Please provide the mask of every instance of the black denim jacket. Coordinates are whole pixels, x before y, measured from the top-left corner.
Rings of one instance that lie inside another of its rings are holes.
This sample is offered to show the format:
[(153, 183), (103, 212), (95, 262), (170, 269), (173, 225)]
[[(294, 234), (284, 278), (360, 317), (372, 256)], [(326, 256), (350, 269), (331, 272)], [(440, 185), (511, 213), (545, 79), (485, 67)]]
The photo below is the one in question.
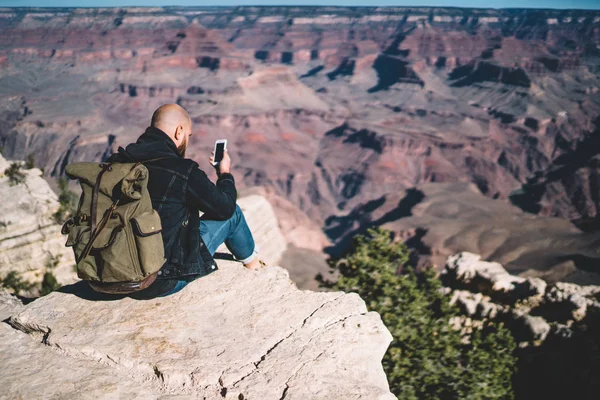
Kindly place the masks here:
[(154, 209), (158, 210), (161, 220), (166, 262), (159, 272), (157, 280), (143, 292), (149, 295), (157, 295), (168, 291), (173, 288), (177, 280), (191, 281), (199, 277), (207, 275), (218, 268), (200, 235), (200, 225), (199, 210), (205, 213), (207, 219), (224, 220), (230, 218), (235, 213), (237, 193), (233, 176), (228, 173), (220, 174), (216, 186), (193, 160), (183, 158), (172, 140), (162, 130), (149, 126), (136, 142), (122, 148), (108, 158), (106, 162), (139, 162), (166, 157), (166, 159), (144, 163), (149, 171), (148, 189)]

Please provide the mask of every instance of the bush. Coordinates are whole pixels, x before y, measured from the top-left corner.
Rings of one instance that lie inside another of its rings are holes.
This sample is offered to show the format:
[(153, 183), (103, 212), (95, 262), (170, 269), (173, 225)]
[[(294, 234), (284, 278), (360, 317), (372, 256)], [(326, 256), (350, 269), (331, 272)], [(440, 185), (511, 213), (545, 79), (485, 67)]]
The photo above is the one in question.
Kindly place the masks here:
[(43, 277), (41, 284), (40, 292), (40, 296), (44, 296), (60, 288), (61, 286), (52, 272), (53, 271), (46, 271)]
[(60, 288), (61, 286), (52, 271), (53, 269), (57, 267), (60, 262), (60, 256), (50, 255), (49, 259), (46, 264), (46, 271), (44, 275), (41, 283), (40, 292), (40, 296), (44, 296)]
[(11, 271), (2, 279), (0, 279), (0, 286), (7, 288), (17, 296), (28, 295), (39, 293), (39, 296), (44, 296), (56, 290), (61, 287), (52, 271), (60, 262), (60, 256), (56, 256), (50, 255), (50, 256), (46, 264), (46, 272), (45, 272), (41, 283), (33, 283), (25, 280), (15, 271)]
[(35, 287), (35, 284), (27, 281), (22, 278), (16, 271), (11, 271), (2, 279), (0, 279), (0, 285), (3, 287), (8, 289), (16, 295), (20, 295), (24, 292), (28, 292)]
[(394, 338), (382, 360), (392, 392), (401, 399), (485, 399), (498, 399), (513, 398), (511, 380), (516, 364), (514, 355), (515, 343), (509, 331), (501, 324), (483, 321), (480, 329), (476, 329), (468, 336), (451, 326), (450, 319), (459, 315), (458, 310), (449, 305), (449, 298), (440, 292), (441, 284), (432, 268), (417, 273), (408, 264), (410, 252), (404, 243), (392, 243), (391, 232), (379, 229), (368, 229), (368, 236), (357, 236), (350, 252), (343, 258), (329, 261), (330, 267), (339, 272), (339, 279), (334, 282), (317, 275), (317, 279), (323, 287), (358, 293), (363, 299), (370, 310), (378, 312)]
[(58, 182), (60, 192), (58, 198), (60, 204), (59, 209), (52, 215), (57, 224), (61, 224), (71, 215), (75, 213), (78, 200), (77, 195), (68, 189), (68, 181), (64, 178), (60, 178)]
[(35, 168), (35, 157), (33, 154), (29, 154), (26, 159), (25, 164), (25, 169), (31, 169)]
[(9, 184), (12, 186), (23, 183), (25, 180), (25, 176), (22, 171), (22, 165), (18, 162), (12, 162), (9, 167), (5, 170), (5, 174), (9, 179)]

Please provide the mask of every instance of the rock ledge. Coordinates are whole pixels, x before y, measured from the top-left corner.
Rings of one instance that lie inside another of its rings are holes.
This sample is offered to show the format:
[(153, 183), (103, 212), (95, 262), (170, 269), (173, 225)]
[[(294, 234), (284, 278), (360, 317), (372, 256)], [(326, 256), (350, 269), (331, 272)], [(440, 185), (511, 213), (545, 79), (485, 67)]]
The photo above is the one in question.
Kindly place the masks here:
[[(219, 260), (219, 270), (190, 284), (180, 292), (169, 297), (140, 301), (129, 298), (112, 301), (89, 301), (77, 295), (78, 283), (23, 306), (0, 296), (3, 315), (13, 315), (0, 328), (0, 361), (7, 366), (0, 374), (0, 382), (5, 396), (26, 398), (71, 397), (186, 398), (284, 399), (343, 398), (393, 399), (380, 361), (392, 339), (377, 313), (367, 311), (364, 301), (355, 293), (302, 291), (290, 280), (287, 271), (279, 267), (269, 267), (256, 271), (247, 270), (240, 263)], [(62, 366), (58, 368), (37, 367), (38, 365)]]

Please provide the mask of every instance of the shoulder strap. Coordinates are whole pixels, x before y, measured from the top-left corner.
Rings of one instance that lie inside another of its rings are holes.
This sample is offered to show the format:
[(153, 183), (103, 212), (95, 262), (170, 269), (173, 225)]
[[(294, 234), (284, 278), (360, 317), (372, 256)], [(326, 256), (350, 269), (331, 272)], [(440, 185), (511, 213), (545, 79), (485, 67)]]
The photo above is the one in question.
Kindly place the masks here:
[(91, 232), (94, 232), (96, 226), (96, 222), (97, 214), (96, 216), (97, 206), (98, 194), (102, 176), (108, 169), (108, 171), (112, 170), (111, 163), (101, 163), (100, 166), (102, 169), (98, 175), (93, 189), (91, 203), (90, 211), (91, 223)]
[(172, 159), (176, 157), (159, 157), (161, 158), (157, 158), (143, 161), (140, 161), (136, 164), (143, 164), (157, 161), (167, 159)]

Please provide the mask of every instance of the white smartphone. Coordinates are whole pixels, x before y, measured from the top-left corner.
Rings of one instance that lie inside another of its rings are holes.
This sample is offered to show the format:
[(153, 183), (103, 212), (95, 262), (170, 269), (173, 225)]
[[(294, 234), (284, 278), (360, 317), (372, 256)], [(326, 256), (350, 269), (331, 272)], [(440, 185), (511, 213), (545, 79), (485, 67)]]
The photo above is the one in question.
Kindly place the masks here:
[(223, 159), (224, 151), (226, 150), (227, 144), (227, 139), (218, 139), (220, 140), (216, 140), (214, 150), (214, 157), (213, 166), (214, 166), (218, 165), (221, 160)]

